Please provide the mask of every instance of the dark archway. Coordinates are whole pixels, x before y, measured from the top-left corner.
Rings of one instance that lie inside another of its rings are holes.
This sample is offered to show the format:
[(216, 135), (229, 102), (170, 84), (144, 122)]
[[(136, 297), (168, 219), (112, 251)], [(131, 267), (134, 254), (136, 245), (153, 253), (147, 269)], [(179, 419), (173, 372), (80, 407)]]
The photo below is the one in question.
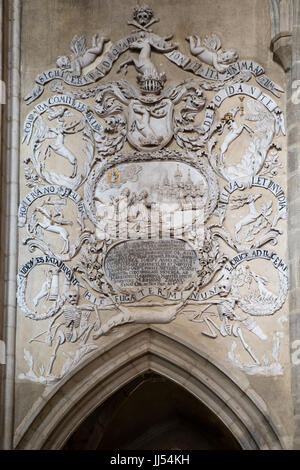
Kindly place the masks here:
[(155, 373), (149, 372), (137, 378), (117, 392), (93, 412), (78, 428), (69, 439), (64, 448), (68, 450), (174, 450), (241, 450), (240, 446), (232, 434), (217, 416), (191, 394), (175, 383)]
[(213, 364), (206, 352), (199, 349), (193, 349), (176, 336), (152, 326), (129, 332), (121, 338), (117, 338), (101, 351), (97, 351), (86, 360), (78, 365), (71, 373), (52, 388), (47, 388), (15, 433), (15, 449), (62, 449), (79, 426), (108, 400), (127, 386), (150, 372), (157, 374), (182, 388), (206, 406), (223, 424), (245, 450), (268, 449), (281, 449), (280, 433), (264, 402), (250, 387), (248, 382), (243, 377), (230, 374), (219, 364)]

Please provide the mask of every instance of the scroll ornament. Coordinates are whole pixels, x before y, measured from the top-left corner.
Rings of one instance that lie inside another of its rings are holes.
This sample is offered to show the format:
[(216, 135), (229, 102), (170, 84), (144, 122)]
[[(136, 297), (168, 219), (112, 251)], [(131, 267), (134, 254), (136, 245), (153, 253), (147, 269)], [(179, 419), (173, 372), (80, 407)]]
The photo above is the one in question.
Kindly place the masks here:
[[(71, 54), (58, 57), (54, 68), (41, 73), (36, 77), (34, 87), (24, 98), (31, 110), (25, 118), (23, 140), (25, 182), (30, 190), (22, 198), (18, 211), (20, 238), (32, 256), (23, 262), (18, 273), (18, 304), (26, 320), (35, 324), (33, 336), (24, 350), (24, 358), (29, 370), (18, 377), (47, 384), (56, 383), (75, 367), (91, 352), (101, 348), (102, 337), (131, 324), (169, 324), (180, 315), (196, 324), (202, 339), (233, 342), (226, 359), (248, 374), (283, 374), (279, 359), (281, 331), (274, 333), (273, 359), (260, 358), (255, 348), (256, 341), (271, 342), (260, 324), (261, 317), (273, 319), (286, 300), (288, 284), (287, 268), (283, 260), (269, 246), (279, 245), (286, 215), (286, 200), (283, 189), (276, 180), (283, 165), (280, 160), (282, 138), (285, 134), (284, 116), (278, 102), (284, 90), (265, 75), (263, 67), (251, 60), (242, 60), (236, 50), (223, 48), (221, 39), (214, 33), (202, 39), (194, 33), (179, 45), (171, 42), (172, 35), (159, 36), (149, 28), (159, 21), (150, 7), (135, 7), (128, 24), (135, 28), (125, 37), (112, 43), (105, 35), (95, 34), (89, 47), (84, 36), (74, 36), (70, 44)], [(178, 83), (157, 66), (157, 56), (172, 70), (177, 66), (187, 75)], [(49, 348), (49, 361), (38, 365), (37, 352), (39, 347)], [(136, 84), (125, 78), (129, 67), (136, 72)], [(114, 69), (120, 78), (109, 81), (109, 74)], [(69, 357), (63, 363), (62, 344)], [(47, 99), (41, 100), (45, 89), (51, 92)], [(242, 353), (244, 359), (240, 360), (236, 349)], [(180, 52), (188, 47), (190, 55)], [(126, 51), (127, 60), (119, 60)]]

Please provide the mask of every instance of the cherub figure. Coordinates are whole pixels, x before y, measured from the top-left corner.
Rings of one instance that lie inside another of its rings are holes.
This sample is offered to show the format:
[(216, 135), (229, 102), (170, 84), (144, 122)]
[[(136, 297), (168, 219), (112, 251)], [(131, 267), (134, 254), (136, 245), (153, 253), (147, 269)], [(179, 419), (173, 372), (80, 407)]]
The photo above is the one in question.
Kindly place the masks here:
[(86, 40), (84, 36), (79, 36), (75, 35), (72, 40), (70, 44), (70, 48), (74, 55), (74, 59), (72, 60), (67, 56), (62, 56), (57, 59), (56, 63), (57, 67), (66, 70), (70, 71), (74, 76), (79, 77), (81, 74), (83, 68), (93, 63), (98, 56), (102, 53), (103, 49), (104, 43), (108, 41), (108, 38), (102, 37), (99, 39), (97, 34), (95, 34), (92, 39), (92, 47), (88, 49), (86, 45)]
[(219, 73), (224, 73), (229, 66), (238, 59), (238, 55), (235, 49), (229, 49), (222, 52), (220, 51), (221, 47), (221, 42), (218, 36), (214, 34), (210, 35), (212, 36), (207, 36), (204, 40), (202, 46), (201, 39), (197, 36), (190, 36), (185, 39), (189, 41), (191, 53), (199, 58), (203, 62), (214, 67)]

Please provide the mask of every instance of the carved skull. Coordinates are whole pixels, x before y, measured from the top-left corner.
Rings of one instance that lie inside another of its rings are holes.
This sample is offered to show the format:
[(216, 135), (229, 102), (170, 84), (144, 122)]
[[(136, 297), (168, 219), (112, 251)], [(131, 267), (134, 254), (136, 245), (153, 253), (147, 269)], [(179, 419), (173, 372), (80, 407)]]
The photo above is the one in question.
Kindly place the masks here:
[(226, 296), (230, 293), (231, 287), (231, 281), (228, 279), (222, 279), (218, 284), (218, 293), (221, 297), (225, 297)]
[(73, 289), (67, 292), (67, 302), (72, 305), (76, 305), (78, 303), (78, 299), (79, 295), (77, 291)]
[(145, 26), (149, 23), (153, 16), (153, 10), (147, 6), (143, 6), (145, 7), (140, 7), (135, 9), (133, 15), (133, 19), (135, 19), (141, 26)]

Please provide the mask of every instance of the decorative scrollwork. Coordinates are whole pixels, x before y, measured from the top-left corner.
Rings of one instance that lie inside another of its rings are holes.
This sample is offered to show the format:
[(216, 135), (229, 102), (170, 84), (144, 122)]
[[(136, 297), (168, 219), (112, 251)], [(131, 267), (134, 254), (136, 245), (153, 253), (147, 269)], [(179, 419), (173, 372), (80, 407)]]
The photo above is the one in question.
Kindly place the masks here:
[[(161, 37), (148, 28), (159, 21), (150, 7), (136, 7), (128, 23), (136, 28), (128, 36), (105, 46), (108, 39), (95, 34), (89, 49), (84, 36), (74, 36), (70, 46), (73, 56), (59, 56), (55, 67), (38, 75), (33, 90), (24, 97), (28, 105), (36, 101), (48, 86), (48, 98), (37, 103), (27, 115), (24, 124), (24, 178), (31, 191), (23, 196), (19, 209), (20, 238), (28, 251), (37, 255), (21, 265), (18, 276), (18, 304), (27, 321), (34, 320), (35, 330), (24, 350), (24, 358), (29, 370), (19, 378), (47, 384), (55, 383), (67, 374), (88, 354), (101, 345), (101, 337), (122, 325), (175, 322), (180, 312), (197, 325), (200, 336), (225, 341), (234, 340), (227, 359), (246, 373), (266, 374), (283, 372), (278, 357), (280, 332), (274, 332), (276, 351), (273, 363), (265, 368), (253, 341), (269, 341), (259, 322), (262, 317), (271, 317), (283, 307), (287, 295), (288, 281), (286, 264), (269, 248), (280, 242), (286, 216), (286, 197), (277, 179), (283, 165), (279, 157), (285, 131), (284, 116), (277, 102), (265, 90), (280, 99), (283, 89), (267, 77), (262, 66), (250, 60), (241, 60), (237, 51), (223, 48), (219, 35), (211, 34), (203, 40), (193, 34), (187, 38), (193, 58), (182, 53), (179, 46), (170, 42), (172, 35)], [(118, 63), (115, 71), (126, 74), (129, 64), (136, 73), (136, 84), (124, 78), (109, 81), (108, 76), (114, 64), (126, 50), (129, 54), (126, 61)], [(49, 346), (50, 356), (38, 370), (34, 359), (39, 341)], [(181, 81), (169, 78), (167, 66), (180, 68)], [(241, 363), (236, 348), (245, 356)], [(62, 362), (62, 344), (67, 360)], [(161, 63), (157, 65), (155, 54), (159, 55)], [(266, 273), (260, 271), (269, 262)], [(39, 321), (46, 326), (38, 330)]]

